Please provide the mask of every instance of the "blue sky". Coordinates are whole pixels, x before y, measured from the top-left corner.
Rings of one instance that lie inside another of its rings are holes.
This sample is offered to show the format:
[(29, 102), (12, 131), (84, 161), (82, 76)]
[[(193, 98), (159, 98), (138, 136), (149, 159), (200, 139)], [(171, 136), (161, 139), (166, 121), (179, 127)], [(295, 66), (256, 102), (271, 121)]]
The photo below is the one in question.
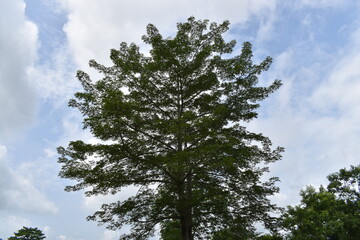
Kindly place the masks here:
[(357, 1), (323, 0), (316, 1), (306, 0), (291, 1), (261, 0), (200, 0), (196, 1), (134, 0), (130, 1), (108, 0), (0, 0), (0, 223), (0, 238), (5, 239), (24, 225), (41, 228), (50, 240), (70, 240), (91, 239), (110, 240), (117, 239), (121, 232), (112, 232), (85, 220), (86, 216), (97, 210), (101, 203), (126, 198), (133, 190), (129, 189), (116, 195), (85, 198), (82, 193), (65, 193), (62, 188), (71, 182), (57, 177), (60, 167), (57, 161), (56, 146), (66, 146), (69, 141), (80, 139), (91, 142), (97, 142), (88, 132), (82, 130), (80, 113), (67, 107), (67, 102), (80, 87), (75, 76), (76, 69), (86, 70), (96, 79), (99, 75), (88, 68), (88, 60), (95, 59), (102, 64), (109, 64), (109, 49), (118, 47), (121, 41), (136, 42), (147, 51), (141, 40), (147, 23), (154, 23), (166, 37), (174, 34), (177, 22), (186, 20), (189, 16), (218, 22), (228, 19), (233, 24), (225, 39), (236, 39), (240, 48), (242, 41), (252, 41), (255, 62), (270, 56), (275, 60), (272, 66), (261, 78), (261, 84), (267, 84), (277, 78), (283, 81), (283, 87), (263, 103), (257, 120), (248, 124), (250, 130), (263, 133), (271, 138), (274, 144), (285, 147), (282, 160), (271, 165), (269, 176), (280, 176), (280, 193), (271, 199), (281, 206), (299, 203), (299, 190), (310, 184), (317, 186), (325, 184), (327, 175), (341, 168), (359, 164), (358, 151), (360, 139), (360, 6)]

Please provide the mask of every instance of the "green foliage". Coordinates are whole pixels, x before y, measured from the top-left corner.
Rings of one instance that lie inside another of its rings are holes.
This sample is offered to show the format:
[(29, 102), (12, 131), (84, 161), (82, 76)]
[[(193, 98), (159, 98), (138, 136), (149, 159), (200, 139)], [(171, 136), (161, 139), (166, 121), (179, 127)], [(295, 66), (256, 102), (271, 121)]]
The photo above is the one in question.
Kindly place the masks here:
[(86, 73), (79, 71), (77, 76), (85, 91), (74, 94), (76, 99), (70, 100), (69, 105), (79, 109), (84, 117), (84, 128), (88, 128), (95, 137), (104, 142), (97, 144), (91, 144), (80, 141), (72, 141), (67, 148), (58, 147), (62, 166), (60, 177), (76, 180), (77, 184), (66, 187), (67, 191), (87, 190), (85, 195), (113, 194), (128, 186), (139, 186), (137, 194), (126, 200), (103, 205), (101, 209), (87, 218), (106, 225), (111, 229), (119, 229), (125, 224), (132, 225), (131, 234), (123, 235), (121, 239), (145, 239), (152, 235), (156, 225), (160, 226), (163, 239), (170, 239), (170, 234), (178, 234), (177, 239), (199, 239), (208, 238), (219, 232), (228, 231), (233, 235), (244, 232), (253, 233), (253, 222), (262, 222), (271, 229), (273, 220), (268, 213), (278, 210), (267, 198), (279, 190), (274, 184), (278, 179), (274, 177), (263, 183), (259, 180), (267, 170), (266, 164), (280, 160), (281, 148), (272, 149), (270, 140), (261, 134), (249, 132), (241, 124), (257, 117), (258, 103), (280, 87), (281, 83), (277, 80), (267, 87), (257, 86), (259, 74), (268, 69), (272, 61), (270, 57), (258, 64), (253, 64), (251, 44), (245, 41), (240, 55), (230, 57), (236, 41), (225, 42), (222, 36), (229, 28), (229, 21), (218, 24), (191, 18), (177, 25), (178, 30), (174, 38), (163, 38), (156, 27), (150, 23), (147, 27), (147, 35), (143, 36), (143, 41), (151, 46), (150, 55), (143, 55), (135, 44), (120, 43), (120, 50), (110, 50), (114, 66), (106, 67), (91, 59), (90, 65), (105, 76), (94, 83)]
[(339, 199), (343, 200), (349, 204), (355, 204), (359, 202), (360, 198), (360, 165), (358, 166), (350, 166), (349, 170), (344, 169), (340, 169), (339, 172), (328, 175), (328, 179), (330, 183), (327, 188), (329, 192), (336, 194)]
[(283, 240), (283, 239), (280, 235), (276, 234), (265, 234), (261, 235), (254, 239), (259, 240)]
[(17, 232), (13, 234), (15, 235), (9, 238), (7, 239), (9, 240), (40, 240), (45, 239), (45, 235), (42, 232), (42, 231), (37, 228), (30, 228), (24, 227)]
[(163, 240), (179, 240), (179, 236), (181, 236), (181, 233), (179, 227), (178, 229), (179, 223), (178, 221), (164, 221), (161, 225), (161, 232), (160, 230), (161, 238)]
[(332, 174), (328, 176), (330, 182), (326, 190), (321, 186), (318, 192), (312, 185), (308, 187), (300, 194), (302, 198), (300, 205), (293, 207), (289, 206), (284, 216), (283, 223), (284, 228), (288, 231), (288, 238), (296, 240), (316, 239), (323, 240), (355, 240), (359, 238), (360, 220), (359, 181), (360, 174), (359, 167), (353, 167), (352, 165), (350, 170), (342, 169), (337, 173)]
[(254, 227), (250, 226), (247, 227), (243, 226), (239, 226), (235, 227), (229, 227), (225, 229), (222, 229), (214, 233), (211, 239), (212, 240), (220, 240), (224, 239), (231, 240), (243, 239), (245, 240), (254, 239), (256, 235), (254, 232), (255, 231)]

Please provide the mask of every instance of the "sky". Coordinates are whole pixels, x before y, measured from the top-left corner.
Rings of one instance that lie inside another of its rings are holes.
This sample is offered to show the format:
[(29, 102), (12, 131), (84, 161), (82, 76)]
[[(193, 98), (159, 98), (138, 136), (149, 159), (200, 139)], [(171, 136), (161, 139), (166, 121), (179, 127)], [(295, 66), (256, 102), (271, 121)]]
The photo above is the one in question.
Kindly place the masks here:
[(359, 164), (360, 126), (360, 8), (359, 1), (325, 0), (181, 0), (177, 1), (155, 0), (0, 0), (0, 209), (0, 238), (6, 239), (23, 226), (37, 227), (43, 231), (49, 240), (115, 240), (129, 228), (118, 231), (110, 231), (94, 222), (87, 222), (85, 217), (96, 211), (102, 203), (123, 199), (132, 192), (128, 190), (113, 196), (84, 197), (83, 192), (68, 193), (63, 190), (65, 186), (75, 182), (57, 177), (60, 167), (56, 150), (57, 146), (66, 146), (72, 140), (96, 141), (90, 133), (82, 129), (82, 117), (77, 110), (67, 107), (68, 100), (82, 88), (74, 75), (78, 69), (88, 72), (95, 81), (101, 76), (88, 67), (88, 60), (93, 59), (108, 66), (110, 49), (119, 47), (120, 42), (135, 42), (145, 51), (149, 48), (140, 41), (147, 24), (154, 23), (165, 37), (172, 37), (176, 31), (176, 23), (185, 21), (190, 16), (215, 22), (231, 21), (230, 30), (224, 37), (228, 40), (235, 39), (238, 44), (233, 54), (240, 54), (242, 41), (250, 41), (253, 45), (254, 61), (258, 62), (270, 55), (274, 60), (273, 66), (260, 77), (260, 84), (266, 85), (277, 79), (282, 80), (283, 86), (262, 103), (258, 118), (247, 125), (249, 130), (262, 133), (270, 138), (275, 146), (285, 147), (282, 160), (272, 164), (268, 176), (280, 177), (280, 193), (272, 197), (272, 201), (283, 207), (300, 203), (299, 192), (307, 185), (319, 186), (327, 183), (326, 176), (343, 168)]

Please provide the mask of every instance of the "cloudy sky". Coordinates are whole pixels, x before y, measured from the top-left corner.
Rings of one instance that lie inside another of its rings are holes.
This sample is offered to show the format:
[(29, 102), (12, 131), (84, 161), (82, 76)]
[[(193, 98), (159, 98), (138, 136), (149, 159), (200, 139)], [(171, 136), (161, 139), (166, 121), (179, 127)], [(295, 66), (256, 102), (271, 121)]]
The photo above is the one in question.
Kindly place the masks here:
[(252, 41), (254, 49), (254, 58), (259, 61), (270, 55), (275, 60), (270, 70), (262, 76), (262, 83), (266, 84), (275, 79), (282, 79), (283, 87), (263, 103), (258, 119), (247, 126), (253, 131), (261, 132), (270, 137), (275, 145), (283, 146), (286, 150), (281, 161), (272, 165), (270, 175), (280, 177), (280, 193), (272, 199), (282, 206), (298, 203), (300, 190), (306, 185), (326, 184), (326, 176), (342, 168), (359, 163), (358, 152), (360, 141), (360, 6), (357, 1), (328, 0), (284, 0), (184, 0), (178, 1), (152, 0), (0, 0), (0, 231), (0, 238), (4, 239), (23, 226), (41, 228), (49, 240), (72, 240), (89, 239), (112, 240), (117, 239), (120, 233), (109, 231), (93, 222), (88, 222), (84, 219), (99, 207), (102, 202), (124, 198), (125, 193), (111, 197), (86, 198), (80, 193), (65, 193), (62, 188), (71, 182), (57, 177), (60, 167), (57, 161), (56, 146), (66, 146), (70, 140), (82, 139), (94, 142), (91, 135), (81, 128), (81, 117), (77, 111), (67, 107), (67, 102), (80, 87), (75, 76), (76, 69), (82, 69), (97, 77), (88, 67), (88, 60), (95, 59), (102, 64), (109, 64), (109, 49), (118, 47), (121, 41), (134, 42), (145, 48), (140, 40), (148, 23), (156, 24), (164, 36), (172, 36), (176, 30), (176, 23), (186, 20), (189, 16), (219, 22), (227, 19), (233, 24), (225, 39), (236, 39), (239, 45), (244, 41)]

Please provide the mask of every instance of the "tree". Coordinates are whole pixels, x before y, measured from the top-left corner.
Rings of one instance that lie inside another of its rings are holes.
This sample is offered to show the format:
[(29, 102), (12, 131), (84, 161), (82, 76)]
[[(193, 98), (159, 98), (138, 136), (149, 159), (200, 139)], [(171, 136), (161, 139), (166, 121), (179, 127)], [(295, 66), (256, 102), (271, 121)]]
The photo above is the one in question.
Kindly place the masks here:
[(293, 207), (289, 206), (283, 217), (283, 226), (288, 232), (288, 238), (292, 240), (302, 239), (337, 240), (355, 240), (359, 238), (360, 220), (360, 205), (358, 191), (354, 186), (357, 185), (360, 176), (359, 167), (354, 167), (352, 165), (350, 170), (342, 169), (338, 172), (327, 176), (330, 182), (327, 188), (321, 187), (318, 191), (312, 186), (307, 187), (301, 194), (302, 199), (300, 205)]
[(284, 215), (284, 220), (283, 225), (289, 232), (289, 239), (296, 240), (306, 240), (315, 239), (324, 240), (328, 239), (332, 236), (334, 227), (337, 223), (338, 215), (338, 211), (334, 211), (338, 205), (334, 195), (326, 191), (323, 187), (317, 192), (315, 188), (311, 186), (309, 186), (300, 193), (302, 199), (300, 205), (293, 207), (289, 206), (286, 213)]
[(69, 105), (79, 109), (84, 117), (84, 127), (103, 143), (93, 144), (72, 140), (67, 148), (58, 147), (62, 166), (60, 177), (77, 180), (77, 184), (65, 187), (68, 192), (86, 189), (86, 195), (113, 194), (128, 186), (139, 186), (137, 194), (126, 200), (102, 205), (101, 209), (87, 219), (95, 220), (111, 229), (121, 228), (125, 224), (133, 225), (131, 234), (123, 235), (121, 239), (145, 239), (153, 234), (157, 225), (165, 232), (179, 233), (178, 239), (186, 240), (207, 238), (224, 229), (234, 236), (246, 231), (253, 233), (253, 222), (262, 222), (269, 228), (274, 220), (269, 214), (278, 208), (266, 198), (279, 190), (275, 185), (276, 176), (264, 182), (259, 181), (263, 174), (268, 171), (266, 164), (280, 160), (282, 148), (271, 149), (271, 141), (261, 134), (249, 132), (241, 124), (257, 117), (258, 103), (280, 87), (281, 83), (277, 80), (267, 87), (258, 86), (258, 76), (269, 68), (272, 60), (269, 56), (257, 65), (252, 63), (252, 48), (249, 42), (244, 43), (240, 55), (230, 57), (236, 41), (225, 42), (222, 36), (229, 28), (229, 21), (218, 24), (191, 18), (177, 25), (178, 31), (173, 38), (163, 38), (156, 27), (150, 23), (147, 27), (147, 34), (141, 39), (152, 47), (148, 56), (141, 53), (137, 45), (121, 43), (119, 50), (111, 50), (111, 59), (114, 65), (108, 68), (91, 59), (90, 65), (104, 75), (102, 79), (92, 82), (88, 74), (78, 70), (77, 76), (85, 91), (74, 94), (76, 98), (69, 101)]
[(341, 211), (343, 215), (342, 221), (344, 226), (344, 233), (337, 239), (358, 239), (360, 226), (360, 165), (356, 166), (350, 166), (350, 170), (344, 169), (340, 169), (339, 171), (328, 176), (329, 183), (327, 187), (327, 190), (335, 195), (337, 200), (341, 203)]
[(328, 176), (329, 184), (327, 188), (329, 192), (336, 194), (338, 198), (344, 201), (349, 204), (358, 204), (360, 199), (360, 165), (358, 166), (350, 166), (350, 170), (344, 169), (340, 169), (338, 173), (334, 173)]
[(17, 232), (13, 234), (15, 235), (9, 238), (7, 239), (9, 240), (40, 240), (45, 239), (45, 235), (42, 232), (42, 231), (37, 228), (30, 228), (24, 227)]

